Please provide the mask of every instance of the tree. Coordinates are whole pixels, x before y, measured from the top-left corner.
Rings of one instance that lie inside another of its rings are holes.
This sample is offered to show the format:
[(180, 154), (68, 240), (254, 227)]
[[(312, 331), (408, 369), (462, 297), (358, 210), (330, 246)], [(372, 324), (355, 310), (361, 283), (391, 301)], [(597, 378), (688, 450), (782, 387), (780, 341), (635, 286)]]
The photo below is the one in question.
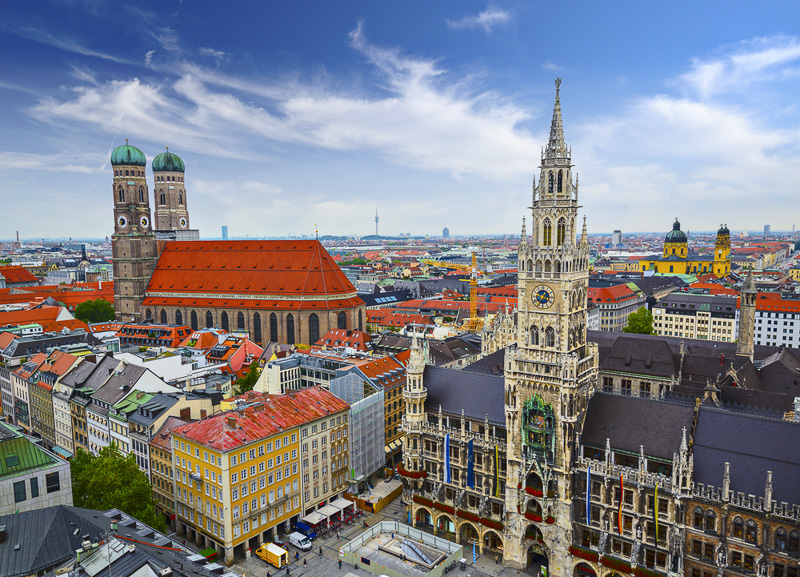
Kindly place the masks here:
[(123, 455), (114, 443), (101, 449), (95, 457), (78, 447), (75, 457), (70, 462), (74, 505), (78, 507), (102, 510), (117, 508), (159, 531), (166, 531), (166, 526), (164, 519), (156, 510), (153, 499), (152, 486), (145, 473), (138, 468), (134, 454)]
[(82, 321), (89, 323), (94, 323), (114, 320), (115, 316), (115, 311), (113, 305), (103, 298), (93, 300), (88, 300), (77, 305), (75, 309), (75, 317)]
[(628, 324), (622, 331), (628, 333), (647, 334), (656, 334), (653, 328), (653, 315), (646, 307), (640, 307), (638, 310), (630, 314), (628, 318)]
[(242, 394), (253, 389), (259, 377), (260, 373), (257, 361), (253, 361), (250, 366), (249, 370), (246, 375), (236, 381), (234, 388), (235, 394)]

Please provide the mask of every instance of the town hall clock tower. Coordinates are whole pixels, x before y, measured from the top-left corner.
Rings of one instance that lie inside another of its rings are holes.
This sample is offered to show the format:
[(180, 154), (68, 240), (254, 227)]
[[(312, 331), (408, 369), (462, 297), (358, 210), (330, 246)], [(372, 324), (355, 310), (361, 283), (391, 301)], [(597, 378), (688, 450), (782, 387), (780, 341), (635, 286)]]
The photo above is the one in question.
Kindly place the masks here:
[[(586, 341), (587, 301), (589, 253), (585, 222), (578, 238), (578, 182), (572, 175), (571, 150), (565, 145), (559, 92), (561, 80), (557, 78), (555, 102), (549, 140), (542, 153), (538, 186), (534, 180), (530, 238), (527, 234), (524, 219), (519, 247), (518, 308), (516, 328), (516, 345), (506, 349), (505, 404), (507, 435), (507, 481), (505, 491), (506, 531), (504, 564), (522, 569), (526, 567), (529, 555), (536, 553), (548, 558), (552, 577), (569, 574), (568, 555), (573, 491), (570, 472), (576, 449), (576, 431), (580, 431), (587, 404), (596, 386), (598, 365), (596, 345)], [(541, 545), (526, 538), (526, 533), (541, 535)]]

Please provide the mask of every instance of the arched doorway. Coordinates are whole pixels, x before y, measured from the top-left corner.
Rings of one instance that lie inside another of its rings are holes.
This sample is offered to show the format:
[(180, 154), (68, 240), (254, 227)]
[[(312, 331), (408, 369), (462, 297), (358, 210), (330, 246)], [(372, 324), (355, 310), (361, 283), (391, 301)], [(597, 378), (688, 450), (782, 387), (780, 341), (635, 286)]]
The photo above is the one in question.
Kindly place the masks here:
[(480, 541), (480, 537), (479, 532), (472, 523), (468, 522), (462, 522), (461, 526), (459, 530), (460, 543), (466, 547), (469, 544), (475, 543)]
[(415, 526), (419, 526), (421, 525), (431, 527), (433, 526), (433, 519), (431, 513), (427, 509), (423, 508), (419, 508), (416, 513), (415, 518)]
[(502, 559), (502, 550), (504, 549), (502, 536), (493, 530), (490, 529), (485, 531), (483, 538), (483, 548), (484, 554), (491, 553), (499, 553)]
[(588, 564), (584, 563), (579, 563), (575, 568), (573, 573), (573, 577), (597, 577), (596, 573)]
[(439, 532), (449, 533), (455, 535), (455, 525), (452, 519), (447, 515), (440, 515), (437, 520), (437, 524), (436, 527)]
[(532, 575), (540, 575), (543, 577), (549, 577), (549, 560), (546, 551), (541, 543), (537, 541), (528, 547), (527, 553), (526, 572)]

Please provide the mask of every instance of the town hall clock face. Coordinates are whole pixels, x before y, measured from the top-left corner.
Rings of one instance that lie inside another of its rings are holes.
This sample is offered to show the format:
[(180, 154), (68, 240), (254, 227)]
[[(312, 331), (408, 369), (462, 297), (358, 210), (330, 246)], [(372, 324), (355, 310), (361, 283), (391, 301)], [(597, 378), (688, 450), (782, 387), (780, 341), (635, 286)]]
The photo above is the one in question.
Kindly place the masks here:
[(532, 298), (535, 305), (541, 308), (547, 308), (551, 306), (554, 300), (555, 295), (553, 290), (549, 286), (541, 285), (534, 289)]
[(128, 223), (127, 219), (124, 215), (118, 217), (117, 222), (119, 227), (124, 228), (126, 227)]

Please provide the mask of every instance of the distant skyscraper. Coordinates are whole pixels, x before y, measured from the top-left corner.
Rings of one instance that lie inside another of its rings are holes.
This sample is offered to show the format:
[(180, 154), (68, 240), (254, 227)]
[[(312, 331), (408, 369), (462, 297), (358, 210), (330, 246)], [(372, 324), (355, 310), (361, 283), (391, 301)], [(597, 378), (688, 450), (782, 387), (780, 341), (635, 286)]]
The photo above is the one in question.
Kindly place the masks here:
[(445, 227), (444, 229), (443, 227), (442, 236), (443, 238), (448, 239), (450, 235), (450, 233), (449, 228)]
[(228, 240), (228, 226), (222, 226), (221, 229), (222, 240)]
[(375, 222), (375, 227), (376, 225), (375, 234), (377, 236), (379, 236), (378, 227), (379, 219), (377, 206), (376, 205)]
[(621, 237), (621, 230), (614, 230), (612, 236), (612, 243), (611, 243), (613, 248), (617, 248), (622, 244)]
[(764, 238), (765, 240), (768, 239), (771, 232), (771, 226), (769, 225), (765, 225), (764, 228)]

